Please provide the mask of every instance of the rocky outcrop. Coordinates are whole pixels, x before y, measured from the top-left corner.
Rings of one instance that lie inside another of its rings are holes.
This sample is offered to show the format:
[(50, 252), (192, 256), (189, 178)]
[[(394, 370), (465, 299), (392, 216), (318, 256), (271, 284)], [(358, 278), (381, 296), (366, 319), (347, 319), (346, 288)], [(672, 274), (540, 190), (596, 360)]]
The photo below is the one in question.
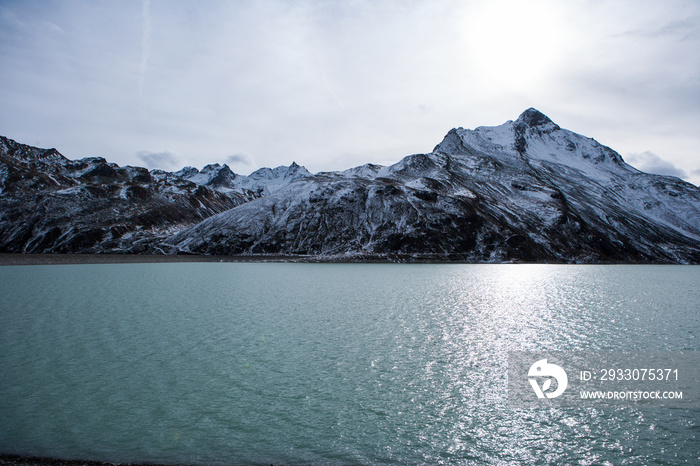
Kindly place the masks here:
[(158, 242), (168, 237), (172, 232), (248, 201), (253, 195), (240, 192), (224, 193), (170, 174), (138, 167), (120, 167), (98, 157), (73, 161), (64, 157), (54, 149), (44, 150), (22, 145), (3, 137), (0, 141), (0, 187), (0, 252), (57, 253), (109, 252), (118, 253), (159, 253)]

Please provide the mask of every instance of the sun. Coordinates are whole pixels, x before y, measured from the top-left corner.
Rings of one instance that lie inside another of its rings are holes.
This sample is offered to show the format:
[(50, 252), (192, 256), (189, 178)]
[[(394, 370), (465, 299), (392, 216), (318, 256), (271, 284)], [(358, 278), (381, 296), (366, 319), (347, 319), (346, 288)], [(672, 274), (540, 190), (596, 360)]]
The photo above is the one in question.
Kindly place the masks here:
[(524, 1), (501, 0), (495, 1), (481, 2), (469, 10), (464, 35), (469, 71), (484, 84), (502, 89), (519, 90), (531, 86), (546, 77), (565, 52), (568, 35), (561, 6), (554, 2), (542, 0)]

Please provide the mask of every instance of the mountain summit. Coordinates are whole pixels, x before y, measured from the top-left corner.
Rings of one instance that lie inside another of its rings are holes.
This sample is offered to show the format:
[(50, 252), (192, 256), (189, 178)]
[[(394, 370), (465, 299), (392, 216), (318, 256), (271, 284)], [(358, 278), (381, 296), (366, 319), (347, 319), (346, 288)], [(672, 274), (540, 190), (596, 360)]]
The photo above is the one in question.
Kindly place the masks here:
[(529, 127), (533, 127), (545, 125), (554, 125), (554, 123), (545, 115), (536, 109), (532, 107), (530, 107), (521, 114), (515, 122), (516, 124), (521, 123)]
[(520, 261), (589, 263), (608, 262), (641, 263), (700, 263), (700, 188), (677, 178), (644, 173), (626, 164), (618, 153), (592, 139), (561, 128), (539, 111), (530, 107), (516, 119), (498, 126), (452, 129), (431, 153), (410, 155), (392, 166), (365, 165), (344, 171), (312, 174), (294, 162), (289, 167), (263, 168), (247, 176), (235, 175), (227, 166), (211, 165), (200, 171), (190, 167), (174, 173), (131, 167), (119, 167), (97, 158), (72, 161), (55, 154), (41, 159), (42, 151), (3, 138), (0, 145), (0, 249), (9, 252), (84, 252), (247, 255), (295, 255), (318, 260), (412, 260), (487, 262)]

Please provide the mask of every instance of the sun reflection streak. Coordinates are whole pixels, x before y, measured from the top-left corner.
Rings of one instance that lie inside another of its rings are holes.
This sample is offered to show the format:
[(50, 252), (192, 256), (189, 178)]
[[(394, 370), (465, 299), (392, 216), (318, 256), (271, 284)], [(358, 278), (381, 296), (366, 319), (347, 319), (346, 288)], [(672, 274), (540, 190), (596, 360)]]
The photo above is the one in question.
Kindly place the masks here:
[[(472, 269), (461, 269), (447, 272), (442, 286), (425, 303), (432, 307), (430, 324), (439, 328), (439, 337), (426, 339), (439, 347), (439, 357), (425, 364), (425, 378), (431, 382), (431, 392), (441, 405), (440, 414), (462, 421), (448, 427), (444, 422), (439, 430), (426, 438), (434, 440), (439, 437), (446, 452), (456, 455), (475, 448), (482, 453), (478, 460), (494, 461), (509, 457), (513, 460), (555, 462), (563, 457), (560, 445), (572, 430), (585, 437), (588, 422), (603, 423), (608, 421), (578, 410), (552, 410), (546, 413), (518, 412), (516, 416), (507, 416), (507, 352), (513, 351), (579, 350), (591, 346), (587, 325), (588, 313), (601, 309), (605, 299), (594, 290), (579, 291), (580, 268), (550, 265), (495, 265)], [(600, 456), (583, 449), (580, 456), (592, 464)], [(570, 318), (582, 309), (580, 321)], [(602, 448), (616, 448), (609, 444)]]

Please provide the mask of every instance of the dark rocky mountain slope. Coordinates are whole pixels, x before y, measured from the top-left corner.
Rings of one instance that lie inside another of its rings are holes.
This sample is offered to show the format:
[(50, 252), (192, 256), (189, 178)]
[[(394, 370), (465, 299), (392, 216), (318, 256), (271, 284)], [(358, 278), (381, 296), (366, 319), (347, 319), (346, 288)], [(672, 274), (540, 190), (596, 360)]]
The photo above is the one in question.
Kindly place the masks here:
[(195, 224), (206, 218), (234, 207), (254, 197), (251, 193), (225, 193), (204, 184), (200, 185), (170, 173), (138, 167), (121, 167), (96, 157), (73, 161), (64, 157), (54, 149), (45, 150), (29, 147), (0, 136), (0, 252), (55, 253), (154, 253), (159, 251), (158, 242), (184, 226)]
[(172, 173), (135, 167), (120, 167), (98, 158), (70, 161), (54, 151), (27, 147), (4, 138), (0, 142), (0, 250), (8, 252), (112, 252), (183, 254), (264, 254), (309, 255), (331, 260), (391, 259), (400, 260), (454, 260), (480, 262), (517, 261), (667, 263), (700, 263), (700, 188), (677, 178), (643, 173), (625, 163), (619, 154), (594, 140), (559, 127), (536, 109), (528, 109), (518, 119), (499, 126), (451, 130), (431, 153), (411, 155), (388, 167), (369, 164), (340, 172), (324, 172), (313, 175), (298, 165), (259, 170), (248, 176), (235, 175), (227, 166), (210, 165), (199, 171), (191, 167)]

